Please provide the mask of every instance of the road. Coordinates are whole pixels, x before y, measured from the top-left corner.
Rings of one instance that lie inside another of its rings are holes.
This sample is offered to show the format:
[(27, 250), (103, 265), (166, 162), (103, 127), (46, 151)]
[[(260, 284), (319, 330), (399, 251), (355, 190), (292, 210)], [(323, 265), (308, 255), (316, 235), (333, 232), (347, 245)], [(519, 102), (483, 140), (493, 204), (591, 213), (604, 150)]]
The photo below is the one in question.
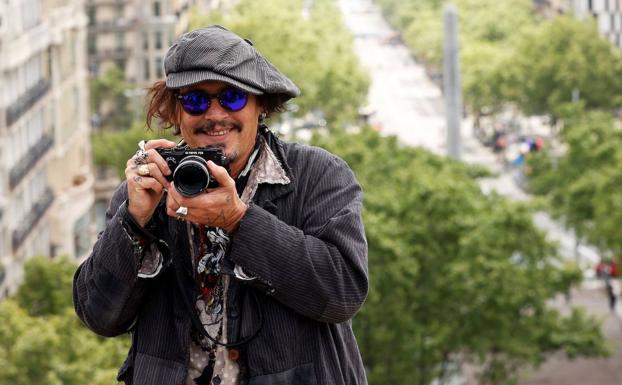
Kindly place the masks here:
[[(369, 109), (375, 111), (370, 120), (385, 134), (398, 136), (403, 143), (414, 146), (422, 146), (437, 154), (446, 155), (446, 128), (443, 97), (439, 87), (428, 78), (422, 65), (416, 62), (403, 44), (387, 41), (395, 32), (382, 17), (377, 7), (368, 0), (341, 0), (340, 4), (346, 23), (355, 36), (355, 50), (361, 62), (368, 70), (372, 80), (368, 98)], [(499, 175), (481, 181), (481, 188), (486, 193), (494, 191), (513, 200), (525, 201), (530, 198), (515, 183), (512, 173), (505, 170), (494, 155), (472, 135), (470, 120), (466, 118), (462, 125), (463, 161), (484, 165)], [(561, 255), (567, 258), (579, 260), (585, 266), (593, 266), (598, 260), (598, 251), (588, 246), (581, 246), (575, 251), (576, 240), (573, 234), (551, 219), (547, 214), (542, 212), (534, 215), (534, 223), (549, 234), (549, 239), (559, 242)]]
[[(372, 81), (368, 97), (368, 109), (375, 112), (369, 120), (385, 134), (398, 136), (404, 144), (424, 147), (437, 154), (446, 155), (446, 128), (443, 96), (438, 86), (427, 77), (423, 66), (413, 59), (405, 46), (391, 37), (396, 33), (382, 17), (377, 7), (369, 0), (340, 0), (339, 4), (346, 23), (355, 37), (355, 50), (361, 62), (367, 69)], [(613, 385), (622, 383), (622, 336), (620, 332), (620, 320), (608, 311), (603, 290), (597, 281), (589, 280), (573, 295), (573, 304), (586, 305), (591, 314), (602, 317), (605, 321), (603, 332), (615, 343), (617, 354), (610, 360), (582, 360), (579, 371), (568, 361), (555, 356), (539, 370), (529, 376), (523, 385), (566, 384)], [(488, 166), (497, 176), (479, 181), (483, 193), (494, 191), (515, 201), (526, 201), (530, 199), (515, 183), (512, 173), (504, 169), (494, 154), (473, 137), (469, 120), (465, 119), (462, 125), (463, 161)], [(546, 233), (549, 240), (559, 243), (560, 256), (580, 262), (588, 274), (598, 260), (598, 251), (593, 247), (581, 245), (577, 248), (575, 235), (566, 229), (543, 212), (534, 214), (534, 223)], [(571, 381), (576, 370), (575, 379), (584, 378), (591, 373), (597, 373), (586, 382)]]

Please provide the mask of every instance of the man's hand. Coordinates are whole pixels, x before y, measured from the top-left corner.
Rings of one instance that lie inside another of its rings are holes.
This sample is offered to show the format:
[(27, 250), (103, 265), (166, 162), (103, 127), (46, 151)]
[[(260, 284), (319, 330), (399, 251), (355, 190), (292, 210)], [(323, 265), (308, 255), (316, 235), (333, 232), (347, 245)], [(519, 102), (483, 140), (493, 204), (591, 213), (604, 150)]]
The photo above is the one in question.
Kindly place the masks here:
[[(204, 193), (194, 197), (188, 198), (181, 195), (176, 189), (173, 182), (171, 183), (168, 191), (167, 204), (167, 215), (187, 220), (191, 222), (208, 226), (223, 228), (227, 233), (232, 234), (236, 231), (242, 218), (244, 217), (248, 206), (240, 200), (236, 190), (235, 182), (223, 167), (217, 165), (211, 161), (208, 161), (208, 170), (218, 183), (219, 187), (213, 189), (209, 189)], [(183, 217), (178, 216), (176, 212), (181, 206), (186, 207), (188, 211), (187, 215)]]
[(127, 181), (128, 195), (128, 211), (140, 226), (144, 226), (151, 218), (164, 192), (169, 186), (170, 182), (166, 178), (171, 172), (166, 162), (155, 149), (158, 148), (168, 148), (175, 147), (175, 143), (165, 139), (159, 139), (157, 140), (149, 140), (145, 145), (145, 150), (148, 156), (143, 164), (137, 164), (132, 157), (127, 161), (126, 166), (125, 173)]

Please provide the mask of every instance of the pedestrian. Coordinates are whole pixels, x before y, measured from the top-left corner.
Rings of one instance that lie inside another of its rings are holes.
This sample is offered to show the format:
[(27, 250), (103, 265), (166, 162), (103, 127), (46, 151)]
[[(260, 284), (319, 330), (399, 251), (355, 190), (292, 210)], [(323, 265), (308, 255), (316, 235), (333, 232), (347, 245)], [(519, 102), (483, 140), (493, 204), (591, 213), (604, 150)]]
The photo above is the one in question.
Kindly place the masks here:
[(367, 245), (361, 217), (362, 191), (347, 163), (322, 149), (280, 141), (265, 125), (266, 116), (283, 110), (286, 101), (299, 95), (299, 89), (247, 41), (221, 26), (212, 26), (185, 33), (167, 52), (164, 65), (166, 80), (156, 82), (148, 93), (147, 125), (157, 119), (181, 137), (178, 143), (162, 139), (141, 141), (136, 155), (127, 161), (126, 178), (114, 193), (106, 215), (107, 223), (87, 260), (78, 268), (74, 280), (74, 301), (77, 314), (90, 329), (103, 337), (131, 333), (132, 346), (116, 380), (131, 384), (217, 384), (366, 384), (365, 373), (350, 322), (366, 298), (368, 288), (367, 265)]
[(620, 284), (617, 278), (611, 277), (608, 281), (607, 285), (609, 294), (609, 298), (610, 310), (615, 313), (617, 313), (617, 308), (619, 300), (620, 292)]

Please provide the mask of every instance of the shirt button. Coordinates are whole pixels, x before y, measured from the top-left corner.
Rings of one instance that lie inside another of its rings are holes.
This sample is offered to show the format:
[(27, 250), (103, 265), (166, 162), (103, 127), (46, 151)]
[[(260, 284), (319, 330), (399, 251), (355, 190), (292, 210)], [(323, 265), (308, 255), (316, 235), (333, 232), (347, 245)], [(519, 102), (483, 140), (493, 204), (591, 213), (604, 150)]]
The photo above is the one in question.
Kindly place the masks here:
[(237, 361), (239, 359), (240, 353), (239, 349), (234, 348), (230, 348), (229, 350), (228, 348), (228, 358), (233, 361)]

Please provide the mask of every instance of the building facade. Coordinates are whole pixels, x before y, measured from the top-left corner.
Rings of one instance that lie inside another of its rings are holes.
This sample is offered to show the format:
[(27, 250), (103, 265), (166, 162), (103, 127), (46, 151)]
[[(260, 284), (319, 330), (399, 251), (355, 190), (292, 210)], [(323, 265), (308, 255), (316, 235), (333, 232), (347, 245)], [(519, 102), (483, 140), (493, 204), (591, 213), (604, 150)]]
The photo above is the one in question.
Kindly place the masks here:
[(591, 17), (595, 18), (597, 23), (599, 32), (613, 44), (622, 49), (622, 0), (571, 0), (572, 10), (576, 16), (580, 18)]
[(208, 10), (217, 7), (225, 7), (233, 1), (165, 0), (86, 0), (86, 12), (89, 20), (88, 35), (89, 68), (92, 75), (96, 76), (104, 72), (109, 65), (116, 64), (125, 74), (126, 79), (130, 84), (141, 85), (149, 84), (164, 77), (163, 66), (164, 57), (168, 48), (179, 35), (188, 30), (189, 10), (193, 6)]
[(87, 21), (82, 1), (36, 0), (0, 0), (0, 267), (0, 298), (15, 291), (22, 278), (24, 261), (33, 256), (66, 256), (76, 259), (85, 256), (94, 239), (93, 192), (94, 179), (91, 164), (88, 107), (88, 78), (86, 48)]

